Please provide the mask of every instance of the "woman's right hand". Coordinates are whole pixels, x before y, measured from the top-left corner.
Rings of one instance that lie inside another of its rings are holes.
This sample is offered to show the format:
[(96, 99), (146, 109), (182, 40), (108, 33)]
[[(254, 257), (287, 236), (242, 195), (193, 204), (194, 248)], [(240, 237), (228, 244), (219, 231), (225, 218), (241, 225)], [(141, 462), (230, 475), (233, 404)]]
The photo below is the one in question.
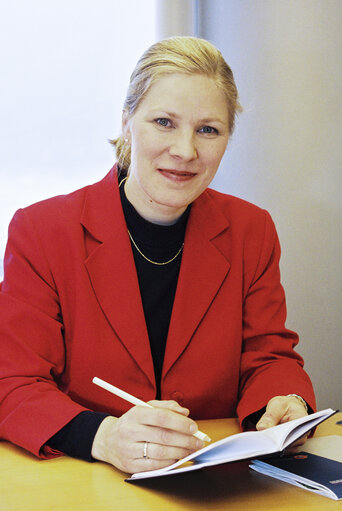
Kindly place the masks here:
[[(149, 401), (153, 408), (135, 406), (119, 418), (110, 416), (105, 418), (101, 424), (94, 438), (92, 449), (93, 458), (109, 463), (123, 471), (129, 473), (159, 469), (165, 467), (186, 456), (198, 449), (203, 447), (204, 443), (192, 435), (199, 430), (196, 423), (188, 417), (190, 411), (174, 401)], [(144, 449), (147, 453), (144, 458)]]

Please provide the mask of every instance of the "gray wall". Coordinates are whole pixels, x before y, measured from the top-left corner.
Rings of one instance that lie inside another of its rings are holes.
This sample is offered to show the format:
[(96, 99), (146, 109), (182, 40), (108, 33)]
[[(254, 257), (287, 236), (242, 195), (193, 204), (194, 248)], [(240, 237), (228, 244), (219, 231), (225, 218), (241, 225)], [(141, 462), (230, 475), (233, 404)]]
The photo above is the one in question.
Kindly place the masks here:
[(281, 270), (283, 283), (287, 293), (288, 313), (288, 326), (299, 332), (301, 340), (298, 350), (305, 358), (306, 368), (314, 382), (319, 408), (342, 406), (342, 344), (342, 242), (341, 157), (342, 113), (341, 93), (342, 73), (342, 1), (336, 0), (198, 0), (198, 35), (207, 38), (220, 48), (234, 72), (244, 109), (214, 185), (219, 190), (242, 197), (269, 210), (276, 223), (282, 246)]

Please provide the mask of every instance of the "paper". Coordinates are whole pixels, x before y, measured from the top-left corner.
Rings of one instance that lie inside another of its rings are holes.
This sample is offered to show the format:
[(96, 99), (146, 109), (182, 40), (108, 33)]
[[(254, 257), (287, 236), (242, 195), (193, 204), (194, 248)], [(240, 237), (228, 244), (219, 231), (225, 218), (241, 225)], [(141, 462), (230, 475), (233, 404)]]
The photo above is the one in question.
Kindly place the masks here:
[(264, 460), (253, 460), (250, 466), (255, 471), (283, 481), (330, 498), (334, 500), (342, 500), (342, 436), (332, 435), (332, 436), (312, 438), (307, 441), (303, 447), (302, 451), (294, 455)]
[(163, 469), (145, 472), (134, 473), (127, 481), (135, 481), (142, 479), (169, 475), (201, 469), (205, 467), (246, 459), (254, 458), (268, 454), (280, 452), (320, 423), (325, 420), (336, 412), (331, 409), (326, 409), (293, 421), (278, 425), (262, 431), (251, 431), (229, 436), (221, 440), (217, 441)]

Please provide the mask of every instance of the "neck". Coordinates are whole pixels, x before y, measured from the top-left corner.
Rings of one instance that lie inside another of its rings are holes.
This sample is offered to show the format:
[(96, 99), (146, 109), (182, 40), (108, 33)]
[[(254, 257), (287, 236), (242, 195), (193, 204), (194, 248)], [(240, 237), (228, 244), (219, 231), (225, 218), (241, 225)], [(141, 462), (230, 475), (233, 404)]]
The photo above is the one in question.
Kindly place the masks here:
[(160, 225), (174, 225), (182, 215), (186, 209), (186, 206), (178, 209), (163, 205), (153, 200), (140, 188), (139, 193), (136, 192), (136, 187), (132, 185), (132, 178), (126, 178), (121, 183), (125, 190), (125, 194), (128, 200), (139, 214), (144, 219), (152, 223)]

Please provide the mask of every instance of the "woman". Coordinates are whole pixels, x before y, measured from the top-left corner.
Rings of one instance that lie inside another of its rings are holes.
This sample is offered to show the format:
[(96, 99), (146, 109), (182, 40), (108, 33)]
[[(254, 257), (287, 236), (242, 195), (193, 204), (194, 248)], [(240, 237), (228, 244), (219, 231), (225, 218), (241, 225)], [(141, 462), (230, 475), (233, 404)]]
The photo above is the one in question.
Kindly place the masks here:
[[(280, 247), (272, 220), (266, 212), (244, 201), (207, 189), (218, 168), (234, 126), (235, 115), (240, 108), (233, 74), (218, 50), (205, 40), (178, 36), (155, 44), (141, 57), (132, 75), (123, 112), (122, 135), (115, 143), (119, 162), (102, 181), (68, 195), (44, 201), (17, 212), (11, 223), (5, 261), (5, 276), (0, 295), (2, 360), (0, 391), (0, 435), (44, 458), (64, 453), (90, 460), (99, 458), (127, 472), (162, 468), (204, 444), (192, 435), (197, 431), (196, 419), (239, 416), (242, 426), (261, 429), (305, 415), (315, 405), (312, 387), (300, 357), (293, 351), (298, 336), (285, 328), (285, 299), (279, 276)], [(134, 407), (91, 384), (95, 375), (152, 404), (154, 408)]]

